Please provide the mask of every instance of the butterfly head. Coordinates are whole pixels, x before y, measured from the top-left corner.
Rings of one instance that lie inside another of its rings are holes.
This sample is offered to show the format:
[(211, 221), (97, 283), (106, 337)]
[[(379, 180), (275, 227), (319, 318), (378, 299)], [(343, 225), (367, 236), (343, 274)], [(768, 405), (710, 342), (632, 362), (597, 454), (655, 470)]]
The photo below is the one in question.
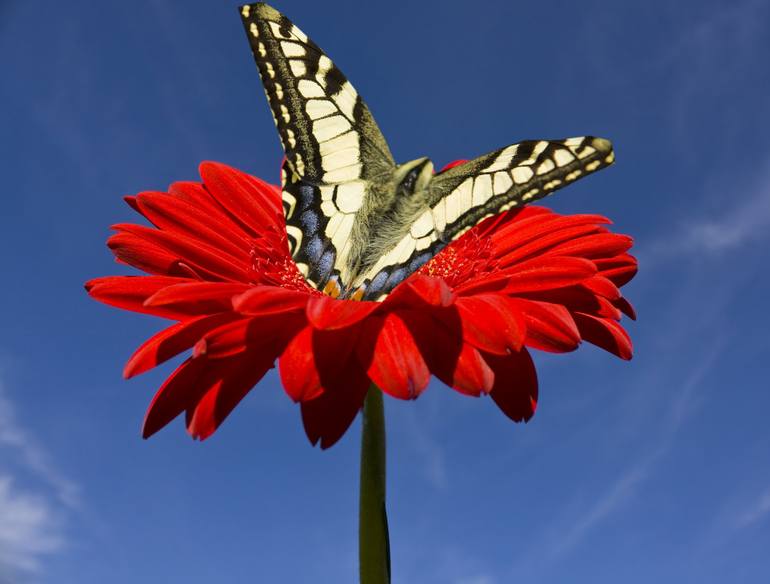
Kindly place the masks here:
[(418, 159), (399, 165), (394, 173), (397, 195), (400, 197), (406, 196), (406, 197), (425, 190), (433, 176), (434, 172), (434, 165), (426, 156)]

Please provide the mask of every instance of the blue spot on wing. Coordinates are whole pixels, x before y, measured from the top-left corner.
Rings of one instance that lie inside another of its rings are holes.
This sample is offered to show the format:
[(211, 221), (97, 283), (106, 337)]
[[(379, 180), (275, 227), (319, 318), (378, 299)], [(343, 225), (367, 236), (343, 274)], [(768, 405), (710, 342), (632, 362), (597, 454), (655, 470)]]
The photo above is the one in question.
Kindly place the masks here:
[(304, 235), (310, 235), (318, 231), (319, 223), (319, 218), (315, 210), (312, 209), (308, 209), (301, 214), (300, 218), (300, 222)]
[(320, 260), (323, 249), (323, 242), (319, 236), (315, 235), (306, 241), (308, 242), (305, 249), (305, 253), (308, 259), (311, 263), (315, 264)]

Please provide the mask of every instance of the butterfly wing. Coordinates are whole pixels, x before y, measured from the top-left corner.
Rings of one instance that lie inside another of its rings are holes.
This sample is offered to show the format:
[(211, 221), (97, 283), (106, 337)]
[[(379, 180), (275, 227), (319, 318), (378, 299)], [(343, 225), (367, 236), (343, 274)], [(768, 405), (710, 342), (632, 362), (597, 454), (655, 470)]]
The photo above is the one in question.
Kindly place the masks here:
[(377, 177), (390, 176), (396, 166), (387, 144), (367, 107), (351, 84), (320, 48), (286, 17), (265, 3), (241, 6), (241, 16), (286, 155), (282, 174), (284, 210), (291, 253), (300, 270), (313, 285), (322, 289), (332, 274), (345, 274), (347, 253), (352, 243), (356, 212), (361, 208)]
[(489, 216), (537, 200), (574, 181), (613, 163), (614, 157), (611, 143), (605, 139), (588, 136), (551, 141), (526, 141), (503, 148), (451, 168), (437, 175), (432, 179), (424, 196), (425, 207), (416, 217), (407, 233), (371, 267), (357, 279), (356, 285), (367, 285), (367, 297), (377, 298), (388, 292), (432, 257), (449, 242), (457, 238)]
[(615, 159), (611, 143), (606, 139), (588, 136), (549, 141), (526, 141), (506, 147), (449, 169), (435, 177), (431, 183), (427, 201), (433, 220), (432, 230), (439, 234), (442, 241), (451, 241), (489, 216), (542, 198), (576, 180), (612, 164)]

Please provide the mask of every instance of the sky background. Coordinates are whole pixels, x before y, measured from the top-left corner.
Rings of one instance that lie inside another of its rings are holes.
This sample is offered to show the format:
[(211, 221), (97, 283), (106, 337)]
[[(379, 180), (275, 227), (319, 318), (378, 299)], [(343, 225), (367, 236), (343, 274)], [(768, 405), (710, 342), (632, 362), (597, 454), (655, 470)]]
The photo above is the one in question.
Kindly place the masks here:
[[(613, 139), (618, 161), (614, 167), (564, 190), (546, 201), (556, 211), (602, 213), (635, 239), (641, 273), (624, 291), (637, 307), (640, 321), (628, 324), (636, 354), (629, 364), (588, 345), (569, 355), (536, 354), (542, 400), (530, 424), (513, 424), (487, 399), (468, 399), (435, 382), (415, 403), (386, 399), (389, 467), (388, 488), (394, 584), (770, 582), (770, 393), (767, 386), (770, 217), (770, 35), (770, 4), (761, 0), (653, 2), (473, 2), (346, 2), (286, 2), (276, 5), (327, 51), (365, 97), (399, 161), (429, 155), (438, 166), (525, 139), (595, 134)], [(200, 160), (218, 160), (276, 182), (281, 156), (279, 144), (233, 1), (34, 2), (0, 0), (0, 253), (2, 260), (0, 363), (0, 584), (248, 583), (357, 582), (358, 421), (331, 451), (309, 446), (298, 413), (272, 372), (253, 390), (212, 439), (193, 443), (179, 419), (147, 442), (138, 435), (145, 407), (173, 364), (126, 383), (120, 372), (131, 351), (164, 322), (98, 305), (86, 296), (81, 284), (92, 277), (120, 273), (105, 245), (109, 224), (137, 219), (120, 198), (144, 190), (162, 190), (174, 180), (195, 180)]]

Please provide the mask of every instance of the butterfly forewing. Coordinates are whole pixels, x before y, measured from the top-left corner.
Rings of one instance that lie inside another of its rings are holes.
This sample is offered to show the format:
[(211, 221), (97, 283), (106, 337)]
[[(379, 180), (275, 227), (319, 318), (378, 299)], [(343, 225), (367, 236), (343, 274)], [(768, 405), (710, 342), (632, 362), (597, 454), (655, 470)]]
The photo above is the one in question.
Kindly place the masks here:
[[(342, 73), (317, 45), (287, 18), (271, 7), (260, 3), (241, 7), (241, 16), (286, 155), (282, 173), (284, 210), (292, 255), (303, 273), (320, 288), (332, 272), (345, 272), (345, 248), (352, 236), (355, 214), (361, 207), (369, 190), (370, 181), (379, 176), (386, 176), (396, 167), (387, 145), (364, 102)], [(331, 270), (327, 269), (332, 255)]]
[(434, 230), (440, 234), (440, 239), (447, 241), (454, 239), (489, 216), (542, 198), (574, 181), (613, 163), (614, 159), (611, 143), (605, 139), (588, 136), (549, 141), (526, 141), (506, 147), (452, 168), (440, 174), (431, 182), (428, 203), (431, 209)]

